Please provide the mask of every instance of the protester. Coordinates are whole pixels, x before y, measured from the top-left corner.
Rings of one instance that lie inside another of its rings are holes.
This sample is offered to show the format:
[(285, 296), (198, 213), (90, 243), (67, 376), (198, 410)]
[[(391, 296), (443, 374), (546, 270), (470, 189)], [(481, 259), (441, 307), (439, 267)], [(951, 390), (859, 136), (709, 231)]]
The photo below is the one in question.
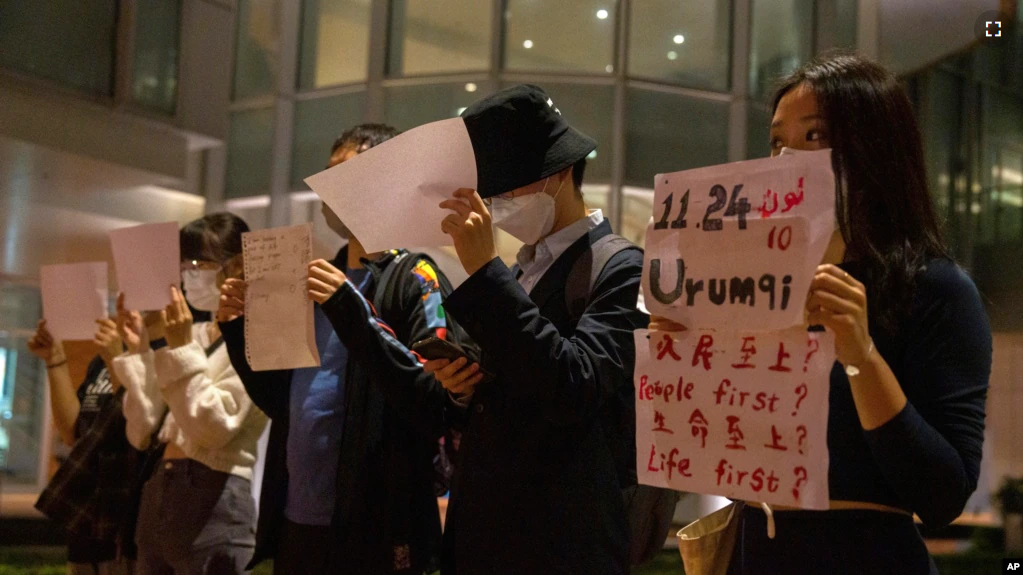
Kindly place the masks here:
[[(537, 87), (524, 85), (503, 90), (470, 106), (462, 115), (472, 141), (478, 167), (478, 193), (462, 188), (440, 206), (453, 212), (442, 221), (469, 278), (445, 300), (445, 308), (482, 349), (482, 367), (497, 376), (484, 383), (467, 360), (429, 362), (425, 367), (468, 409), (446, 524), (444, 571), (472, 573), (617, 573), (629, 571), (629, 541), (621, 489), (635, 482), (634, 412), (632, 376), (634, 361), (633, 330), (647, 325), (647, 316), (635, 309), (642, 268), (642, 252), (612, 236), (610, 225), (599, 210), (587, 210), (581, 191), (586, 159), (597, 143), (568, 124), (547, 94)], [(491, 222), (525, 243), (512, 270), (497, 257)], [(582, 282), (581, 301), (567, 302), (566, 293)]]
[[(399, 397), (387, 397), (379, 376), (396, 360), (375, 354), (363, 344), (381, 334), (406, 347), (429, 337), (458, 339), (458, 330), (446, 320), (441, 301), (451, 290), (449, 282), (428, 256), (402, 250), (368, 253), (339, 217), (324, 204), (323, 209), (328, 225), (348, 243), (331, 262), (316, 260), (309, 264), (310, 297), (315, 301), (315, 334), (322, 365), (316, 368), (254, 372), (246, 359), (244, 320), (245, 283), (237, 278), (224, 283), (218, 315), (231, 358), (252, 398), (272, 419), (261, 501), (257, 551), (252, 563), (272, 557), (276, 574), (432, 572), (437, 569), (440, 547), (440, 518), (434, 490), (434, 456), (444, 428), (422, 414), (422, 408)], [(397, 134), (392, 127), (368, 123), (347, 130), (332, 146), (329, 166), (335, 166)], [(382, 322), (368, 316), (352, 321), (335, 321), (327, 307), (327, 282), (336, 281), (329, 294), (347, 278), (352, 292), (372, 302)]]
[(140, 456), (125, 437), (125, 422), (121, 409), (124, 390), (110, 368), (112, 359), (124, 350), (113, 319), (98, 319), (94, 342), (100, 352), (89, 364), (84, 381), (76, 389), (71, 378), (63, 345), (47, 329), (46, 320), (41, 320), (33, 337), (28, 343), (29, 350), (46, 363), (54, 423), (62, 440), (73, 449), (38, 499), (36, 507), (52, 520), (64, 527), (68, 535), (68, 569), (70, 574), (134, 574), (134, 556), (133, 535), (125, 531), (125, 525), (132, 525), (137, 508), (132, 499)]
[[(974, 283), (950, 258), (928, 192), (919, 131), (908, 98), (893, 73), (861, 57), (841, 54), (812, 60), (787, 78), (775, 95), (770, 140), (773, 157), (784, 147), (797, 150), (832, 149), (832, 163), (838, 184), (836, 208), (839, 227), (812, 282), (807, 306), (808, 322), (834, 333), (838, 361), (831, 373), (828, 426), (830, 510), (825, 512), (777, 510), (773, 513), (776, 536), (768, 538), (766, 513), (758, 506), (745, 506), (730, 569), (734, 573), (936, 573), (912, 514), (918, 515), (928, 527), (940, 528), (958, 517), (977, 485), (984, 437), (985, 406), (993, 345), (986, 314)], [(654, 319), (658, 329), (681, 329), (667, 320)]]
[[(265, 427), (266, 417), (250, 400), (228, 357), (216, 322), (193, 323), (186, 299), (198, 310), (214, 310), (218, 283), (241, 274), (241, 234), (249, 229), (245, 223), (230, 213), (210, 214), (183, 227), (180, 236), (185, 295), (175, 286), (168, 287), (171, 303), (156, 317), (149, 315), (145, 326), (139, 313), (123, 309), (123, 293), (118, 301), (118, 328), (129, 352), (114, 359), (115, 370), (127, 390), (124, 404), (128, 437), (136, 448), (145, 449), (154, 441), (167, 444), (162, 461), (144, 487), (136, 534), (139, 573), (242, 574), (252, 556), (255, 541), (255, 507), (250, 487), (257, 451), (257, 441)], [(149, 337), (153, 329), (164, 332), (165, 342)]]

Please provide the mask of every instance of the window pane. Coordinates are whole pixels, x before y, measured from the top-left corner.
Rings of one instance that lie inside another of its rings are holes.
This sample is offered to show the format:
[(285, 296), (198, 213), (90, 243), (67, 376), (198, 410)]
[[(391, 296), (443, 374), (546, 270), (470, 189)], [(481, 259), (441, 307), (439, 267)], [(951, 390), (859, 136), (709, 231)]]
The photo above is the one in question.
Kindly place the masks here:
[(365, 102), (365, 92), (356, 93), (296, 102), (291, 174), (291, 190), (302, 190), (309, 189), (302, 180), (323, 170), (326, 166), (330, 156), (330, 149), (336, 138), (347, 129), (363, 121)]
[(385, 89), (385, 117), (387, 123), (403, 131), (427, 123), (457, 116), (467, 107), (477, 100), (482, 98), (486, 95), (479, 92), (475, 83), (460, 83), (434, 85), (395, 87)]
[(748, 113), (747, 124), (747, 159), (765, 158), (770, 156), (770, 124), (773, 116), (769, 110), (758, 107), (756, 103), (751, 103)]
[(233, 92), (234, 100), (270, 94), (273, 90), (276, 76), (277, 48), (279, 37), (277, 18), (278, 9), (276, 0), (238, 0), (238, 23)]
[(358, 0), (304, 0), (299, 77), (299, 88), (307, 90), (327, 86), (365, 81), (367, 74), (369, 39), (370, 2)]
[[(585, 183), (609, 183), (611, 176), (611, 162), (612, 140), (611, 124), (613, 119), (614, 95), (613, 86), (586, 85), (542, 82), (538, 84), (550, 96), (555, 105), (571, 125), (599, 142), (598, 147), (588, 158), (585, 179)], [(507, 83), (502, 87), (510, 87), (517, 84)]]
[(27, 343), (41, 314), (40, 296), (37, 288), (0, 282), (0, 470), (4, 471), (4, 489), (17, 485), (34, 486), (38, 479), (42, 424), (44, 419), (45, 379), (43, 363), (28, 351)]
[(620, 234), (641, 247), (645, 246), (646, 231), (653, 212), (652, 206), (654, 195), (653, 189), (647, 188), (625, 187), (622, 192), (622, 225)]
[(813, 0), (753, 0), (752, 5), (750, 71), (750, 95), (759, 99), (769, 97), (774, 83), (780, 78), (792, 72), (800, 65), (809, 59), (812, 47)]
[(817, 2), (817, 15), (818, 39), (822, 41), (817, 47), (817, 53), (830, 49), (839, 48), (855, 49), (857, 44), (858, 0), (829, 0), (824, 2)]
[(179, 37), (181, 6), (180, 0), (167, 0), (159, 2), (140, 2), (136, 4), (135, 29), (135, 46), (133, 62), (132, 99), (148, 108), (169, 114), (174, 114), (176, 107), (178, 68)]
[(617, 7), (617, 0), (560, 0), (556, 2), (538, 2), (534, 0), (507, 0), (505, 14), (504, 65), (506, 69), (608, 73), (613, 72), (615, 27)]
[(116, 0), (49, 0), (45, 1), (12, 1), (0, 2), (0, 66), (59, 82), (97, 95), (111, 95), (113, 91), (113, 73), (116, 24), (118, 9)]
[(490, 62), (491, 26), (491, 3), (479, 0), (391, 0), (390, 47), (388, 62), (388, 74), (392, 76), (423, 75), (452, 72), (487, 70)]
[(650, 188), (657, 173), (666, 173), (727, 162), (727, 140), (729, 107), (727, 103), (695, 99), (673, 94), (630, 88), (627, 95), (627, 116), (625, 181), (626, 185)]
[(691, 87), (727, 92), (730, 86), (731, 16), (731, 0), (701, 0), (683, 3), (676, 0), (644, 0), (631, 3), (630, 30), (629, 75), (657, 79)]
[(232, 113), (229, 130), (225, 193), (228, 198), (269, 193), (272, 142), (273, 136), (273, 108), (262, 109), (241, 111)]

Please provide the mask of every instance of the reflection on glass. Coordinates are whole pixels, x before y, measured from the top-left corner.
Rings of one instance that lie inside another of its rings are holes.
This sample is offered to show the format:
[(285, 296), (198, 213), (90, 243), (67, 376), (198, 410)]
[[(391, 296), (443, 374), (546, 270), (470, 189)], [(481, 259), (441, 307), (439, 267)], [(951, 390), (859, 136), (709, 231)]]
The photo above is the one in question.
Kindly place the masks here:
[(273, 127), (273, 108), (260, 109), (232, 112), (229, 130), (225, 190), (225, 196), (229, 198), (269, 193), (269, 189), (272, 149)]
[(96, 95), (112, 95), (115, 39), (118, 4), (116, 0), (48, 0), (44, 1), (0, 1), (0, 66), (58, 82)]
[(309, 189), (302, 180), (325, 169), (330, 156), (330, 149), (336, 139), (347, 129), (362, 122), (365, 108), (365, 92), (356, 93), (296, 102), (295, 113), (294, 136), (291, 169), (291, 190), (302, 190)]
[(0, 470), (4, 475), (4, 490), (17, 485), (34, 487), (38, 481), (40, 450), (45, 404), (45, 369), (43, 363), (28, 351), (27, 342), (34, 332), (35, 325), (42, 312), (38, 288), (4, 282), (0, 284)]
[(421, 75), (442, 73), (486, 70), (490, 63), (491, 27), (491, 3), (478, 0), (392, 0), (390, 18), (390, 46), (387, 69), (390, 76)]
[(626, 164), (625, 181), (626, 185), (650, 188), (657, 173), (666, 173), (727, 162), (729, 108), (728, 103), (689, 98), (674, 94), (630, 88), (627, 94)]
[(645, 77), (695, 88), (723, 91), (730, 89), (729, 55), (731, 50), (731, 0), (700, 0), (688, 2), (673, 0), (643, 0), (631, 3), (629, 62), (628, 72), (630, 77)]
[(809, 59), (812, 50), (813, 16), (813, 0), (752, 0), (749, 90), (751, 96), (758, 99), (769, 97), (774, 83), (780, 78), (792, 72), (800, 65)]
[(140, 2), (136, 4), (132, 89), (132, 99), (148, 108), (168, 114), (175, 113), (177, 91), (179, 40), (181, 5), (180, 0), (167, 0), (158, 2)]
[[(588, 157), (585, 179), (586, 183), (606, 183), (610, 181), (611, 173), (611, 157), (612, 137), (611, 128), (613, 116), (613, 88), (609, 86), (539, 82), (538, 85), (549, 95), (556, 106), (571, 125), (596, 140), (599, 146)], [(502, 87), (509, 87), (516, 84), (508, 83)]]
[(467, 107), (477, 100), (487, 96), (478, 91), (478, 85), (471, 83), (393, 87), (385, 89), (385, 118), (387, 123), (402, 131), (427, 123), (457, 116)]
[(279, 47), (278, 12), (277, 0), (239, 0), (238, 7), (237, 37), (233, 89), (233, 96), (235, 100), (270, 94), (274, 88)]
[(613, 72), (615, 28), (617, 9), (617, 0), (578, 0), (550, 2), (539, 2), (535, 0), (508, 0), (505, 6), (504, 68), (508, 69), (599, 73), (608, 74)]
[(305, 90), (340, 84), (365, 81), (367, 74), (369, 38), (370, 2), (363, 0), (303, 0), (302, 13), (301, 50), (299, 64), (299, 88)]

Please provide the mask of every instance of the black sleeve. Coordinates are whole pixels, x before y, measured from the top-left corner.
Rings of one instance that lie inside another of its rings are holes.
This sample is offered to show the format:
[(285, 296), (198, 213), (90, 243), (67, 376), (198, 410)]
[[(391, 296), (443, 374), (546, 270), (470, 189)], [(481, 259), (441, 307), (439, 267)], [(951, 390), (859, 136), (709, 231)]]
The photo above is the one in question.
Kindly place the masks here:
[(976, 288), (963, 271), (949, 263), (930, 267), (917, 287), (921, 304), (912, 324), (901, 385), (914, 392), (901, 412), (879, 428), (865, 432), (870, 447), (885, 476), (902, 499), (912, 505), (912, 510), (930, 527), (945, 526), (960, 515), (968, 499), (976, 488), (979, 475), (984, 435), (985, 406), (992, 358), (992, 339), (986, 313)]
[(283, 411), (287, 409), (290, 392), (291, 370), (253, 371), (247, 360), (245, 351), (244, 316), (219, 325), (232, 365), (239, 376), (250, 398), (271, 420), (280, 420), (286, 416)]
[(424, 373), (418, 357), (396, 338), (390, 327), (376, 317), (370, 304), (351, 282), (346, 282), (321, 307), (351, 358), (356, 358), (369, 373), (374, 385), (379, 386), (388, 405), (397, 412), (404, 415), (408, 421), (437, 438), (444, 432), (447, 411), (457, 409), (449, 400), (446, 392), (432, 376)]
[(612, 258), (594, 289), (587, 307), (572, 334), (561, 334), (553, 324), (543, 316), (504, 263), (496, 258), (468, 278), (447, 300), (446, 307), (487, 355), (498, 355), (506, 360), (500, 365), (501, 379), (508, 394), (534, 401), (548, 420), (554, 423), (571, 423), (596, 417), (605, 401), (617, 394), (624, 382), (631, 386), (635, 359), (633, 330), (648, 326), (648, 317), (636, 308), (642, 270), (643, 254), (629, 249)]

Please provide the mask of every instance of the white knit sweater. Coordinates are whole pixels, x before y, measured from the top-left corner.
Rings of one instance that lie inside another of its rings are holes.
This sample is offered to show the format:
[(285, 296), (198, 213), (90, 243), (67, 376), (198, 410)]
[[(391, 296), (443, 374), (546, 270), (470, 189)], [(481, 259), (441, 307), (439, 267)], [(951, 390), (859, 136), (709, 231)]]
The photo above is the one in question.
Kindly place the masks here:
[(174, 349), (165, 347), (154, 353), (151, 349), (139, 354), (124, 354), (114, 359), (114, 370), (126, 389), (123, 406), (127, 424), (126, 433), (131, 444), (141, 450), (147, 448), (165, 410), (170, 409), (158, 434), (159, 441), (175, 444), (189, 457), (213, 469), (251, 479), (257, 452), (257, 442), (266, 424), (267, 418), (252, 402), (231, 363), (225, 346), (221, 345), (208, 359), (204, 350), (210, 343), (207, 322), (193, 325), (193, 343)]

